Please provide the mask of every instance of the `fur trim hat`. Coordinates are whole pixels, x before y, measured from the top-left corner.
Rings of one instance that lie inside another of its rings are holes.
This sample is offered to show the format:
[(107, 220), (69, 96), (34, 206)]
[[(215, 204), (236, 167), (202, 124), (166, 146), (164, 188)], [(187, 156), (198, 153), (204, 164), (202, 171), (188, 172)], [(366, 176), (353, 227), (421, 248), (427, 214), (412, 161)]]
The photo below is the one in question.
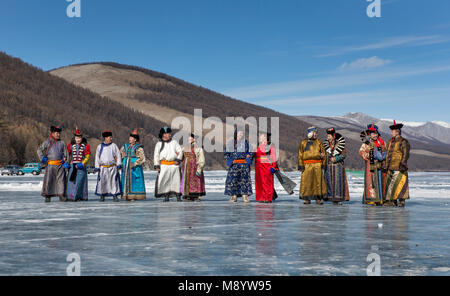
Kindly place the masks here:
[(112, 136), (112, 132), (108, 130), (106, 130), (102, 133), (102, 137), (104, 138)]

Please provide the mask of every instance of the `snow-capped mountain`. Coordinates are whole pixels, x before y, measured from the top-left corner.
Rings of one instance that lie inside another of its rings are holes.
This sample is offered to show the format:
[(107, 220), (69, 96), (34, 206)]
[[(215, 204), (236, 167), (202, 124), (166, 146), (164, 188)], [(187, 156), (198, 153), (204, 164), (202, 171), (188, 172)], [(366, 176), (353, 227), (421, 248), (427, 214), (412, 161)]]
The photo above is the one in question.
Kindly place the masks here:
[[(369, 123), (375, 123), (380, 129), (382, 133), (389, 134), (390, 132), (389, 126), (393, 124), (393, 119), (379, 119), (363, 113), (356, 112), (354, 113), (349, 113), (343, 116), (324, 117), (316, 116), (299, 116), (300, 119), (323, 128), (334, 126), (338, 129), (344, 129), (355, 132), (363, 130)], [(450, 123), (440, 121), (424, 122), (404, 122), (400, 120), (395, 120), (399, 123), (403, 123), (405, 126), (402, 131), (405, 136), (418, 141), (431, 144), (445, 144), (450, 145)]]

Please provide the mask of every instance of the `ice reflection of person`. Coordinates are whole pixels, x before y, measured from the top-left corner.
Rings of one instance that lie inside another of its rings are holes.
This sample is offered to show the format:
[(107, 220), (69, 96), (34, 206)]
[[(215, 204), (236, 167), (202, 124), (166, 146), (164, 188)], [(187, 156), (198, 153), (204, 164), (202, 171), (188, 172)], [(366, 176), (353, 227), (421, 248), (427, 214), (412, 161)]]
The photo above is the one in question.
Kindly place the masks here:
[(331, 249), (335, 245), (330, 242), (328, 238), (325, 234), (331, 232), (330, 225), (335, 227), (334, 223), (329, 225), (330, 222), (324, 220), (323, 215), (318, 208), (312, 208), (300, 207), (300, 216), (303, 225), (301, 228), (301, 237), (298, 239), (301, 241), (300, 254), (301, 257), (305, 262), (308, 267), (320, 264), (321, 258), (329, 258)]
[(177, 215), (178, 219), (178, 229), (179, 235), (184, 235), (191, 238), (187, 240), (184, 240), (183, 244), (189, 244), (191, 247), (185, 245), (182, 247), (183, 251), (183, 257), (192, 259), (205, 258), (210, 256), (210, 254), (218, 251), (211, 247), (211, 244), (216, 241), (215, 233), (207, 230), (203, 231), (199, 228), (203, 225), (208, 225), (208, 216), (205, 212), (206, 208), (202, 206), (194, 204), (190, 204), (181, 208), (181, 212)]
[(340, 262), (345, 261), (346, 257), (353, 256), (353, 247), (347, 243), (354, 238), (349, 236), (353, 234), (346, 230), (351, 228), (348, 224), (348, 220), (350, 208), (347, 206), (337, 208), (337, 214), (324, 218), (325, 212), (318, 208), (308, 209), (304, 207), (300, 207), (300, 216), (303, 225), (300, 239), (302, 246), (300, 250), (302, 258), (304, 258), (310, 266), (318, 265), (322, 262), (327, 265), (334, 265)]
[(258, 252), (262, 253), (264, 255), (271, 256), (276, 255), (276, 232), (273, 226), (274, 212), (273, 204), (256, 204), (255, 209), (255, 219), (257, 238), (257, 243), (256, 247)]
[[(365, 244), (364, 249), (368, 254), (373, 252), (381, 255), (386, 252), (387, 252), (396, 257), (395, 265), (397, 265), (402, 256), (407, 259), (409, 248), (409, 212), (406, 208), (404, 211), (396, 211), (388, 212), (384, 215), (380, 217), (379, 209), (371, 207), (363, 207), (365, 218)], [(384, 266), (388, 266), (389, 262), (385, 261)]]

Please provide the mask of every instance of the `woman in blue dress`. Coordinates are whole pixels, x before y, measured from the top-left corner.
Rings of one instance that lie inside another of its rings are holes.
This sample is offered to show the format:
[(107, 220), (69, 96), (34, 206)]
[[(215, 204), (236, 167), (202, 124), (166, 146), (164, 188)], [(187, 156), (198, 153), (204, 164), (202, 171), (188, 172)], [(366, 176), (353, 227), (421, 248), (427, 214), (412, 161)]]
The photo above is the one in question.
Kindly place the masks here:
[(252, 163), (253, 153), (249, 146), (248, 142), (244, 137), (244, 132), (236, 129), (234, 133), (234, 139), (228, 142), (224, 156), (227, 161), (228, 171), (225, 188), (225, 195), (231, 196), (230, 202), (237, 202), (237, 197), (242, 197), (245, 203), (249, 203), (249, 197), (252, 193), (252, 188), (250, 172), (250, 168)]
[(144, 181), (143, 165), (146, 161), (143, 146), (138, 143), (140, 139), (137, 129), (136, 129), (130, 134), (129, 143), (123, 145), (121, 149), (121, 154), (123, 163), (122, 170), (122, 180), (123, 192), (122, 199), (133, 202), (136, 200), (142, 200), (146, 199), (145, 180)]

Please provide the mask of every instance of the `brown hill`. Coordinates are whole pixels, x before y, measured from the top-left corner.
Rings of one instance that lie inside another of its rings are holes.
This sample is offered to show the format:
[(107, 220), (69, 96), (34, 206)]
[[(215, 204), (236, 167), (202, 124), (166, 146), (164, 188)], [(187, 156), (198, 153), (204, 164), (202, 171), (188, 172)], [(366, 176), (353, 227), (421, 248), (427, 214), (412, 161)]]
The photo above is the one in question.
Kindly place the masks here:
[(36, 151), (39, 145), (48, 135), (48, 130), (50, 125), (58, 124), (63, 126), (63, 139), (67, 141), (72, 137), (73, 128), (77, 125), (87, 137), (89, 142), (95, 147), (100, 141), (102, 131), (106, 129), (112, 130), (115, 136), (115, 142), (120, 144), (126, 141), (131, 130), (139, 126), (143, 135), (143, 144), (148, 147), (153, 146), (156, 141), (153, 128), (164, 124), (153, 118), (132, 110), (119, 103), (88, 90), (74, 85), (62, 79), (34, 67), (8, 55), (0, 52), (0, 103), (2, 107), (0, 122), (0, 163), (13, 163), (22, 164), (26, 162), (37, 161)]

